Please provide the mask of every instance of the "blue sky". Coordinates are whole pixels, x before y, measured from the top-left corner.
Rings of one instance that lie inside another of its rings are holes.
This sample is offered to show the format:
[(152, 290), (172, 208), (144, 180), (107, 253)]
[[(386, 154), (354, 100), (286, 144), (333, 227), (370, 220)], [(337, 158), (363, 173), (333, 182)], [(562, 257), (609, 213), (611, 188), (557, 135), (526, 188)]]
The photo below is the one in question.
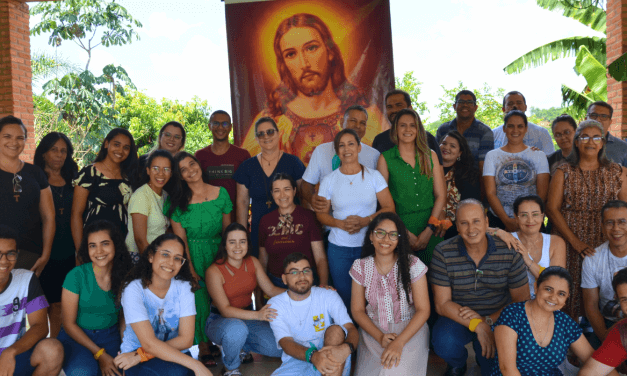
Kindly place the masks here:
[[(390, 0), (395, 74), (399, 76), (411, 70), (419, 81), (423, 82), (421, 100), (427, 102), (430, 112), (427, 116), (435, 120), (439, 114), (435, 107), (443, 93), (441, 86), (455, 87), (460, 80), (472, 88), (482, 87), (485, 81), (494, 88), (520, 91), (526, 96), (528, 106), (545, 108), (561, 105), (560, 85), (566, 84), (575, 88), (583, 88), (585, 81), (573, 72), (574, 58), (561, 59), (516, 75), (506, 75), (502, 68), (524, 53), (543, 44), (565, 37), (580, 35), (602, 36), (577, 22), (537, 7), (535, 0), (442, 0), (436, 1)], [(218, 0), (117, 0), (145, 26), (139, 32), (141, 39), (123, 47), (100, 47), (94, 51), (90, 68), (95, 72), (101, 71), (102, 67), (111, 63), (123, 65), (138, 88), (152, 97), (177, 99), (186, 101), (196, 96), (207, 100), (213, 110), (221, 108), (231, 112), (229, 75), (225, 25), (225, 4)], [(87, 58), (84, 52), (68, 41), (56, 49), (47, 44), (47, 36), (41, 35), (31, 38), (31, 52), (45, 52), (58, 55), (84, 66)], [(39, 20), (32, 17), (31, 26)]]

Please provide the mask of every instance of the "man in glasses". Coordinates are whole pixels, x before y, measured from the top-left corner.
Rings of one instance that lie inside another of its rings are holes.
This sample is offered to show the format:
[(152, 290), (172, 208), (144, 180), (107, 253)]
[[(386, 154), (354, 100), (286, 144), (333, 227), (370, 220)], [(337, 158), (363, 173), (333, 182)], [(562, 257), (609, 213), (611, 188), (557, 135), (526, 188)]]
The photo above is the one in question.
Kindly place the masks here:
[[(396, 89), (386, 93), (385, 100), (385, 114), (388, 119), (391, 128), (397, 113), (406, 108), (413, 109), (410, 96), (406, 91)], [(390, 129), (388, 129), (376, 136), (372, 144), (375, 149), (382, 153), (390, 149), (395, 145), (390, 136)], [(430, 132), (426, 131), (427, 141), (429, 148), (435, 151), (438, 157), (441, 166), (443, 164), (440, 148), (434, 136)]]
[[(229, 136), (232, 129), (231, 117), (226, 111), (218, 110), (212, 113), (208, 126), (212, 134), (213, 143), (206, 147), (197, 151), (194, 156), (199, 160), (202, 169), (206, 171), (209, 176), (210, 181), (207, 183), (223, 187), (227, 190), (232, 203), (236, 203), (236, 192), (237, 184), (232, 178), (239, 165), (250, 157), (250, 153), (246, 150), (238, 147), (229, 142)], [(231, 212), (232, 220), (235, 221), (235, 210)]]
[[(339, 157), (336, 155), (333, 142), (332, 141), (317, 146), (314, 150), (309, 163), (303, 176), (301, 188), (303, 196), (312, 206), (316, 210), (324, 210), (328, 203), (324, 198), (320, 198), (315, 192), (315, 186), (322, 181), (323, 178), (340, 166)], [(365, 135), (367, 126), (368, 114), (365, 108), (359, 105), (352, 105), (345, 111), (343, 121), (343, 129), (349, 128), (356, 131), (360, 139)], [(372, 147), (362, 143), (358, 157), (361, 164), (371, 169), (376, 170), (380, 153)]]
[[(548, 130), (528, 121), (527, 131), (523, 139), (524, 144), (531, 147), (534, 147), (542, 151), (548, 156), (552, 154), (555, 150), (553, 142)], [(517, 91), (512, 91), (504, 95), (502, 109), (504, 115), (513, 110), (518, 110), (524, 113), (527, 109), (526, 100), (523, 94)], [(493, 130), (494, 138), (494, 148), (497, 149), (507, 144), (507, 138), (504, 131), (504, 125), (501, 125)]]
[(487, 153), (494, 149), (494, 136), (492, 130), (486, 125), (475, 118), (475, 114), (478, 108), (476, 97), (472, 91), (468, 90), (462, 90), (456, 95), (453, 107), (456, 112), (456, 118), (448, 122), (441, 124), (435, 136), (439, 144), (448, 132), (455, 130), (462, 134), (467, 141), (474, 160), (475, 167), (478, 167), (480, 171), (483, 171), (483, 164)]
[(603, 126), (606, 137), (606, 155), (611, 161), (627, 167), (627, 142), (624, 141), (614, 136), (609, 132), (610, 130), (612, 120), (613, 110), (611, 105), (603, 101), (598, 101), (591, 104), (588, 108), (586, 118), (600, 122)]
[(513, 302), (522, 302), (530, 298), (526, 268), (521, 255), (515, 250), (510, 250), (505, 243), (491, 234), (487, 234), (488, 220), (483, 205), (475, 199), (466, 199), (459, 203), (456, 214), (456, 224), (459, 235), (443, 242), (436, 246), (430, 266), (429, 281), (432, 286), (436, 311), (440, 316), (432, 329), (432, 342), (435, 353), (446, 361), (447, 365), (446, 375), (460, 376), (465, 374), (468, 353), (465, 347), (467, 343), (472, 342), (482, 375), (486, 376), (491, 374), (496, 350), (493, 327), (504, 307)]
[(334, 291), (312, 286), (313, 282), (313, 273), (308, 259), (301, 253), (293, 253), (285, 258), (282, 280), (288, 287), (287, 291), (270, 299), (267, 304), (277, 311), (277, 318), (270, 322), (277, 344), (283, 350), (282, 365), (272, 374), (276, 376), (287, 375), (317, 376), (322, 374), (326, 376), (348, 376), (350, 372), (351, 355), (355, 353), (359, 340), (358, 331), (352, 322), (338, 293)]
[(593, 328), (593, 333), (585, 333), (591, 345), (596, 349), (606, 337), (610, 327), (623, 317), (621, 311), (619, 302), (615, 299), (615, 295), (612, 285), (612, 280), (617, 272), (627, 267), (627, 203), (617, 200), (613, 200), (606, 203), (602, 209), (602, 230), (608, 241), (596, 248), (594, 255), (584, 258), (582, 269), (582, 279), (581, 286), (583, 293), (583, 302), (587, 319)]
[[(46, 339), (48, 332), (48, 321), (47, 310), (48, 304), (38, 279), (33, 272), (22, 269), (14, 269), (18, 257), (17, 244), (18, 234), (12, 229), (0, 224), (0, 305), (3, 309), (0, 315), (0, 369), (10, 375), (23, 376), (35, 374), (40, 375), (58, 375), (61, 370), (64, 354), (62, 344), (57, 339)], [(27, 331), (26, 324), (27, 318), (30, 326)]]

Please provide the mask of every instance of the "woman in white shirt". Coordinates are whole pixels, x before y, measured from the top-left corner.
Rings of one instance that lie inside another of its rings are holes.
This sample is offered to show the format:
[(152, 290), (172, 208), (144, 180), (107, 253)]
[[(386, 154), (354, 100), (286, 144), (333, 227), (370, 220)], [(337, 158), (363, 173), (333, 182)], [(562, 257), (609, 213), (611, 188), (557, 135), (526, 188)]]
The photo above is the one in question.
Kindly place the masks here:
[[(331, 227), (328, 250), (329, 269), (334, 285), (341, 297), (346, 307), (350, 307), (351, 289), (351, 278), (348, 273), (354, 261), (361, 257), (362, 247), (367, 226), (376, 215), (382, 212), (394, 212), (395, 208), (394, 203), (386, 182), (382, 175), (377, 171), (359, 164), (358, 155), (361, 150), (360, 140), (356, 132), (351, 129), (344, 129), (337, 134), (334, 140), (334, 148), (341, 162), (340, 167), (328, 175), (322, 181), (317, 195), (327, 200), (327, 210), (317, 212), (317, 218), (322, 224)], [(333, 216), (328, 211), (329, 207), (333, 207)], [(377, 203), (381, 204), (381, 209), (377, 212)]]

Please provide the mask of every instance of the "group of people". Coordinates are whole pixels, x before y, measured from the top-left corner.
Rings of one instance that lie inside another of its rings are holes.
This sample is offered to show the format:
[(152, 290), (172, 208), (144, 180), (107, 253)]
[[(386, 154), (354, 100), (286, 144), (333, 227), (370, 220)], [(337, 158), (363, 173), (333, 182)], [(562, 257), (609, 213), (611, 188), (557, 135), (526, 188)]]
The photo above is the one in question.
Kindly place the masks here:
[[(334, 141), (316, 146), (307, 165), (280, 147), (280, 131), (273, 117), (260, 117), (253, 126), (260, 153), (254, 156), (229, 142), (233, 122), (226, 111), (214, 111), (208, 124), (214, 143), (192, 154), (185, 152), (186, 130), (176, 121), (165, 123), (151, 152), (139, 157), (133, 135), (118, 127), (107, 134), (93, 163), (78, 170), (69, 138), (52, 131), (41, 139), (32, 164), (20, 160), (28, 134), (21, 120), (10, 115), (0, 120), (0, 304), (6, 311), (0, 318), (0, 375), (83, 375), (209, 375), (216, 356), (222, 357), (224, 376), (241, 375), (240, 364), (253, 361), (251, 352), (283, 359), (274, 375), (350, 375), (401, 375), (426, 375), (430, 348), (447, 363), (446, 375), (465, 375), (468, 353), (465, 346), (472, 341), (482, 375), (558, 373), (569, 352), (587, 374), (607, 374), (627, 358), (617, 323), (627, 311), (627, 271), (627, 169), (627, 143), (609, 134), (613, 108), (605, 102), (592, 103), (582, 123), (565, 114), (553, 120), (552, 131), (559, 148), (555, 152), (549, 131), (526, 120), (526, 100), (520, 92), (509, 92), (503, 99), (504, 123), (493, 130), (474, 117), (478, 104), (472, 91), (462, 90), (455, 99), (456, 118), (440, 126), (435, 137), (427, 132), (406, 91), (392, 90), (385, 97), (385, 112), (391, 127), (374, 138), (372, 146), (361, 142), (368, 129), (368, 111), (360, 105), (348, 106)], [(199, 345), (198, 360), (191, 357), (189, 348)]]

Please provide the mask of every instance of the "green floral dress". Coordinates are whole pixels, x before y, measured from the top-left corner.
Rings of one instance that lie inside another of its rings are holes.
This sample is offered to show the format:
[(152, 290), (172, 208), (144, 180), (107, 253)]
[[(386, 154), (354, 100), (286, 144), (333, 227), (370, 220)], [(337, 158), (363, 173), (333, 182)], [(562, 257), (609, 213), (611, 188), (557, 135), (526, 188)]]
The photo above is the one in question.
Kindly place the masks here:
[[(195, 292), (196, 315), (195, 338), (195, 343), (208, 342), (208, 338), (204, 332), (205, 323), (210, 313), (210, 300), (204, 279), (206, 271), (213, 262), (216, 256), (221, 238), (223, 214), (227, 214), (232, 211), (233, 205), (225, 188), (221, 187), (218, 197), (214, 200), (189, 205), (184, 213), (178, 207), (172, 215), (171, 220), (180, 224), (186, 231), (188, 245), (192, 264), (196, 273), (202, 278), (199, 282), (201, 289)], [(170, 204), (169, 198), (164, 207), (164, 213), (168, 212)]]

